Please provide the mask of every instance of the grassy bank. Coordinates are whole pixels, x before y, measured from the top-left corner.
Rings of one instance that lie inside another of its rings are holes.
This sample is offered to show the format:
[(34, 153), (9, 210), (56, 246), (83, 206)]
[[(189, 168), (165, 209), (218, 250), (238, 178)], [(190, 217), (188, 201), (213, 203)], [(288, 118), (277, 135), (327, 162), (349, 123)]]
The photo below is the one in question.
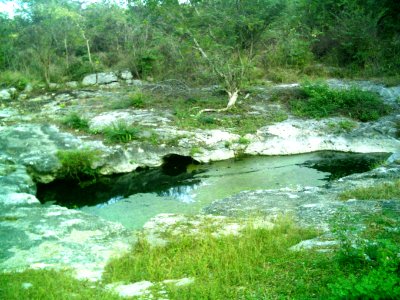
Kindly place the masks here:
[[(329, 299), (397, 299), (400, 295), (400, 278), (398, 274), (400, 259), (397, 255), (399, 248), (399, 236), (393, 231), (387, 229), (398, 227), (398, 220), (388, 215), (380, 214), (364, 220), (365, 230), (356, 232), (353, 216), (347, 216), (351, 221), (342, 216), (334, 218), (332, 222), (333, 233), (339, 244), (332, 248), (333, 252), (319, 252), (312, 250), (293, 251), (289, 248), (303, 240), (312, 239), (320, 233), (312, 229), (299, 228), (288, 218), (281, 218), (272, 229), (254, 228), (251, 224), (244, 227), (240, 236), (215, 236), (207, 226), (199, 226), (201, 232), (194, 235), (188, 229), (186, 234), (165, 233), (163, 237), (169, 241), (166, 246), (151, 246), (144, 237), (125, 256), (112, 260), (107, 266), (102, 281), (97, 283), (74, 280), (67, 271), (58, 272), (42, 270), (0, 275), (0, 299), (120, 299), (106, 289), (106, 284), (120, 282), (127, 284), (145, 280), (155, 283), (150, 290), (155, 295), (167, 294), (169, 299), (319, 299), (325, 297)], [(194, 278), (194, 283), (178, 287), (173, 284), (161, 283), (165, 279), (178, 279), (187, 277)]]

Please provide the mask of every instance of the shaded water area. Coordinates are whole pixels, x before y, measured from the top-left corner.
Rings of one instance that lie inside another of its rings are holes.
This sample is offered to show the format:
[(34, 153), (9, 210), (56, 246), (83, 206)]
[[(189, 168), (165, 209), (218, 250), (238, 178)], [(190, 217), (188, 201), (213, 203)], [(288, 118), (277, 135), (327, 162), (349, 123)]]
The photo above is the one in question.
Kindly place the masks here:
[(43, 202), (54, 203), (71, 208), (77, 208), (85, 212), (100, 216), (107, 220), (119, 222), (129, 228), (140, 228), (148, 219), (160, 213), (196, 213), (213, 201), (224, 198), (245, 190), (275, 189), (288, 187), (293, 188), (300, 186), (322, 186), (332, 179), (336, 179), (354, 173), (359, 173), (367, 171), (387, 158), (388, 154), (361, 154), (330, 152), (321, 152), (288, 156), (269, 156), (249, 157), (205, 164), (196, 164), (193, 160), (183, 157), (175, 156), (160, 168), (137, 171), (132, 173), (100, 178), (95, 184), (84, 186), (77, 183), (59, 180), (46, 185), (38, 185), (37, 197)]

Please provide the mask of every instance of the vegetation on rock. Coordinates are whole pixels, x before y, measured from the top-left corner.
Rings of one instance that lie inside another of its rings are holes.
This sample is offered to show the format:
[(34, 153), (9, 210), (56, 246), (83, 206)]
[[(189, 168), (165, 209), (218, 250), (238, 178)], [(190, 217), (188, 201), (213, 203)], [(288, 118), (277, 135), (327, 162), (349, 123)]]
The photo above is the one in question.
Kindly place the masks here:
[(84, 130), (88, 130), (89, 128), (89, 121), (78, 114), (74, 112), (73, 112), (69, 114), (62, 120), (62, 124), (68, 127), (73, 129)]
[(81, 181), (88, 180), (95, 180), (98, 174), (96, 170), (93, 165), (98, 160), (99, 152), (95, 150), (84, 149), (76, 150), (60, 150), (57, 152), (57, 156), (61, 163), (61, 167), (58, 171), (59, 177), (69, 179)]
[(102, 129), (102, 133), (103, 133), (107, 141), (111, 143), (126, 143), (131, 141), (136, 140), (139, 138), (140, 128), (135, 126), (129, 125), (125, 122), (121, 121), (116, 123)]
[(302, 99), (293, 100), (288, 103), (291, 110), (295, 115), (316, 118), (321, 118), (339, 115), (352, 118), (356, 120), (364, 122), (376, 120), (389, 112), (389, 107), (383, 103), (382, 99), (376, 94), (353, 87), (349, 89), (338, 89), (330, 88), (326, 83), (318, 82), (307, 82), (301, 86), (300, 90)]
[(373, 186), (365, 187), (361, 187), (349, 190), (342, 193), (339, 196), (341, 200), (355, 199), (364, 200), (381, 200), (400, 199), (400, 180), (395, 180), (395, 181), (387, 183), (378, 184)]

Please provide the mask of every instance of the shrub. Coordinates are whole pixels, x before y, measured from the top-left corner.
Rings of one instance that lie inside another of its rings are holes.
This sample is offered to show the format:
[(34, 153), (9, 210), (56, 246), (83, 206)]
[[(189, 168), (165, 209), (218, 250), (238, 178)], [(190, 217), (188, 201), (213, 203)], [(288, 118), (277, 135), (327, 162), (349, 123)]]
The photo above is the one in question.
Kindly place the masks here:
[(68, 69), (69, 79), (72, 80), (80, 81), (86, 75), (94, 72), (93, 67), (90, 63), (91, 62), (86, 62), (77, 59), (71, 63)]
[(296, 115), (314, 118), (322, 118), (332, 116), (340, 115), (352, 118), (364, 122), (376, 120), (389, 112), (389, 107), (385, 105), (377, 94), (359, 89), (355, 87), (348, 89), (335, 89), (331, 88), (325, 83), (318, 82), (311, 83), (309, 82), (302, 85), (301, 90), (303, 94), (303, 98), (294, 100), (290, 102), (291, 111)]
[(26, 85), (28, 84), (30, 80), (23, 74), (19, 72), (7, 71), (5, 71), (0, 73), (0, 86), (1, 88), (10, 87), (14, 87), (19, 90), (21, 91), (25, 89)]
[(80, 150), (61, 150), (57, 152), (57, 156), (61, 163), (61, 167), (58, 171), (58, 173), (61, 178), (77, 180), (79, 181), (86, 180), (95, 180), (97, 176), (98, 172), (92, 166), (96, 161), (99, 154), (98, 150), (82, 149)]
[(238, 143), (242, 145), (246, 145), (250, 144), (250, 140), (242, 136), (238, 139)]
[(135, 140), (139, 138), (139, 136), (140, 128), (128, 125), (126, 122), (119, 122), (103, 129), (103, 133), (108, 141), (111, 143), (127, 143), (133, 140)]
[[(392, 231), (398, 226), (397, 222), (383, 214), (374, 215), (370, 218), (369, 223), (365, 221), (365, 226), (360, 226), (360, 217), (355, 216), (348, 211), (342, 220), (333, 224), (333, 232), (340, 243), (340, 246), (336, 252), (336, 260), (343, 266), (355, 265), (362, 271), (357, 274), (344, 274), (337, 278), (336, 282), (328, 285), (334, 299), (399, 299), (400, 295), (400, 263), (398, 238), (397, 231)], [(357, 222), (359, 226), (355, 226)]]
[(87, 130), (89, 127), (89, 123), (87, 119), (83, 118), (76, 113), (74, 112), (68, 115), (63, 119), (62, 123), (66, 126), (70, 128), (83, 130)]

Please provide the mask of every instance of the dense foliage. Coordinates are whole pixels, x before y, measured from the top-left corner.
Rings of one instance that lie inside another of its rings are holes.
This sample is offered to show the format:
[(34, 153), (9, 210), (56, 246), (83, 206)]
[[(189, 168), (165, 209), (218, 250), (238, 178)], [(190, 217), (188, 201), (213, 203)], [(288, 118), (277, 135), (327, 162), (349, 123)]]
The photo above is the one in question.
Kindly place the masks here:
[(168, 0), (130, 0), (126, 6), (121, 6), (112, 1), (101, 1), (86, 6), (75, 0), (19, 0), (20, 8), (12, 19), (0, 12), (0, 61), (1, 81), (3, 85), (16, 84), (21, 88), (27, 82), (26, 78), (40, 78), (47, 83), (81, 79), (84, 74), (105, 69), (130, 69), (136, 78), (169, 78), (184, 79), (193, 83), (211, 83), (218, 79), (232, 90), (247, 82), (267, 77), (279, 81), (292, 74), (306, 74), (324, 72), (370, 76), (398, 74), (400, 63), (400, 6), (389, 0), (298, 0), (192, 0), (188, 1)]
[(338, 115), (352, 118), (364, 122), (376, 120), (390, 111), (389, 107), (385, 105), (377, 94), (354, 87), (347, 89), (337, 89), (331, 88), (325, 83), (313, 82), (303, 83), (300, 90), (301, 94), (300, 99), (296, 99), (290, 102), (291, 111), (296, 115), (314, 118), (321, 118)]

